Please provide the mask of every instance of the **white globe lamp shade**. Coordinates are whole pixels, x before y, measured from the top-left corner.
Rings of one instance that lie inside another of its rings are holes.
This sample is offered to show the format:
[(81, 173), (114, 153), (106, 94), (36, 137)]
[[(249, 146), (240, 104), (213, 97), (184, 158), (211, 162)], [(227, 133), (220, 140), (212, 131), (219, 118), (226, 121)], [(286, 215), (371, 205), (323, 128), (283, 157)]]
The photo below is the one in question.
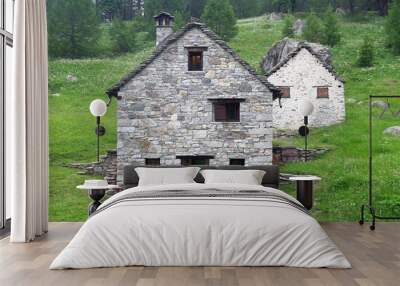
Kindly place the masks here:
[(105, 115), (107, 111), (107, 105), (104, 100), (99, 99), (95, 99), (97, 100), (93, 100), (90, 105), (90, 111), (92, 115), (96, 117), (100, 117)]
[(308, 100), (304, 100), (299, 106), (299, 110), (301, 114), (305, 117), (311, 115), (314, 110), (314, 105)]

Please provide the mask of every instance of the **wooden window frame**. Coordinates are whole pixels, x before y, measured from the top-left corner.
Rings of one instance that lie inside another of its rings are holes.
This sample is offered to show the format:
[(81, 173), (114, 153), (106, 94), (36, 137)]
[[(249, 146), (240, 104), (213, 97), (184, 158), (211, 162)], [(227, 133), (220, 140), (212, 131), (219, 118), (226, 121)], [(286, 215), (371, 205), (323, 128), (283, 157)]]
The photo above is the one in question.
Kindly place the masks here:
[[(243, 99), (210, 99), (208, 100), (212, 101), (213, 107), (213, 121), (216, 122), (241, 122), (241, 104), (239, 104), (245, 100)], [(221, 113), (218, 115), (218, 108), (222, 108), (220, 110), (222, 110), (223, 107), (225, 107), (225, 111), (220, 111), (219, 112)], [(230, 107), (237, 110), (232, 110), (228, 111), (227, 106), (232, 106)], [(230, 117), (228, 116), (233, 113), (231, 112), (235, 113), (235, 115)], [(223, 113), (221, 112), (225, 112), (225, 116), (221, 115)]]
[(291, 87), (287, 86), (280, 86), (282, 87), (277, 87), (280, 89), (281, 93), (281, 98), (290, 98), (291, 96)]
[(319, 86), (321, 87), (316, 87), (317, 89), (317, 98), (320, 99), (329, 99), (329, 87), (325, 86)]
[[(189, 50), (188, 53), (188, 71), (203, 71), (204, 65), (204, 52), (201, 50)], [(200, 59), (199, 63), (193, 64), (192, 57), (199, 56), (200, 58)]]

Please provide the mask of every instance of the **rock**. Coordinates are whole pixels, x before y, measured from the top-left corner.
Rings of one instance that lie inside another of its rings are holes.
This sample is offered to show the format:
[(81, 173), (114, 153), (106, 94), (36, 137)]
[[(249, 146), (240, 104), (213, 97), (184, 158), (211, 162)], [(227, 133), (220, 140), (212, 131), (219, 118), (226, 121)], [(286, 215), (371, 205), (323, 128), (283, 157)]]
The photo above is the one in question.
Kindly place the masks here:
[(400, 136), (400, 126), (395, 126), (387, 128), (386, 128), (383, 133), (385, 134), (389, 134), (395, 136)]
[(117, 180), (117, 155), (116, 150), (109, 150), (106, 155), (100, 157), (100, 162), (84, 163), (70, 163), (66, 165), (67, 167), (74, 168), (81, 170), (78, 174), (81, 175), (94, 175), (98, 176), (98, 175), (102, 176), (107, 180), (109, 184), (116, 184)]
[[(297, 161), (304, 161), (306, 151), (303, 149), (298, 148), (294, 147), (286, 147), (274, 146), (273, 149), (273, 160), (274, 164), (276, 164)], [(308, 149), (307, 152), (307, 158), (308, 160), (312, 160), (328, 152), (330, 150), (327, 148), (317, 148), (315, 149)]]
[(373, 107), (387, 108), (388, 107), (388, 103), (383, 101), (374, 101), (376, 102), (372, 102), (371, 105)]
[(298, 19), (294, 22), (293, 27), (293, 28), (295, 35), (300, 36), (304, 33), (303, 32), (306, 22), (304, 21), (306, 20)]
[(268, 19), (271, 21), (277, 21), (282, 20), (282, 15), (281, 13), (277, 13), (273, 12), (274, 13), (269, 14)]
[(308, 45), (328, 66), (332, 66), (331, 57), (331, 53), (329, 48), (321, 44), (302, 41), (294, 40), (295, 39), (284, 38), (283, 40), (277, 43), (269, 50), (267, 54), (263, 59), (261, 64), (264, 71), (268, 73), (274, 67), (282, 61), (286, 59), (288, 55), (297, 49), (301, 45)]
[(344, 9), (340, 8), (337, 8), (335, 12), (338, 16), (345, 16), (347, 13)]
[(60, 95), (60, 93), (55, 93), (53, 94), (52, 95), (52, 96), (57, 97), (61, 96)]
[(78, 80), (78, 79), (75, 75), (69, 74), (68, 74), (66, 78), (67, 82), (68, 81), (74, 82)]
[(252, 90), (252, 86), (249, 84), (245, 82), (244, 82), (240, 84), (239, 87), (239, 91), (242, 92), (251, 92)]

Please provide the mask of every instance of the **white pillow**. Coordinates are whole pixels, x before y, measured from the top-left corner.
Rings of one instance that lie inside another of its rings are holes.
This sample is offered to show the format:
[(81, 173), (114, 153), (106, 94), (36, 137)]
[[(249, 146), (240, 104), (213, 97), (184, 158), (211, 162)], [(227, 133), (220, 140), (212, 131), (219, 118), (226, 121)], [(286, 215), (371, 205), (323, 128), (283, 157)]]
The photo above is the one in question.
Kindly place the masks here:
[(266, 172), (261, 170), (202, 170), (201, 173), (205, 180), (205, 184), (220, 183), (246, 184), (249, 185), (261, 185), (264, 176)]
[(199, 172), (200, 168), (196, 167), (178, 168), (148, 168), (138, 167), (134, 169), (138, 175), (139, 179), (138, 186), (161, 185), (170, 184), (177, 184), (194, 183), (194, 179)]

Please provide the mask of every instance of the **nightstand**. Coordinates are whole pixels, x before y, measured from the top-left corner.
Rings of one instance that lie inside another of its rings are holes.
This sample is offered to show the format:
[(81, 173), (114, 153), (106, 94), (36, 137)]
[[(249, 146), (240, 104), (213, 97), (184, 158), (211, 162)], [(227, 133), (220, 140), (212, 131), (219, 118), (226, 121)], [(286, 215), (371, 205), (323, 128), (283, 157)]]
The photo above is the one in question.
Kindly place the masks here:
[(292, 176), (288, 178), (291, 181), (296, 182), (297, 186), (297, 200), (303, 204), (306, 209), (311, 210), (313, 206), (313, 187), (314, 181), (320, 181), (321, 179), (320, 177), (314, 176)]
[(89, 196), (93, 201), (88, 207), (88, 214), (89, 216), (96, 211), (99, 206), (101, 205), (101, 201), (105, 195), (107, 190), (116, 189), (120, 189), (120, 187), (116, 185), (109, 185), (106, 180), (85, 180), (85, 181), (84, 185), (80, 185), (76, 188), (81, 189), (87, 190)]

